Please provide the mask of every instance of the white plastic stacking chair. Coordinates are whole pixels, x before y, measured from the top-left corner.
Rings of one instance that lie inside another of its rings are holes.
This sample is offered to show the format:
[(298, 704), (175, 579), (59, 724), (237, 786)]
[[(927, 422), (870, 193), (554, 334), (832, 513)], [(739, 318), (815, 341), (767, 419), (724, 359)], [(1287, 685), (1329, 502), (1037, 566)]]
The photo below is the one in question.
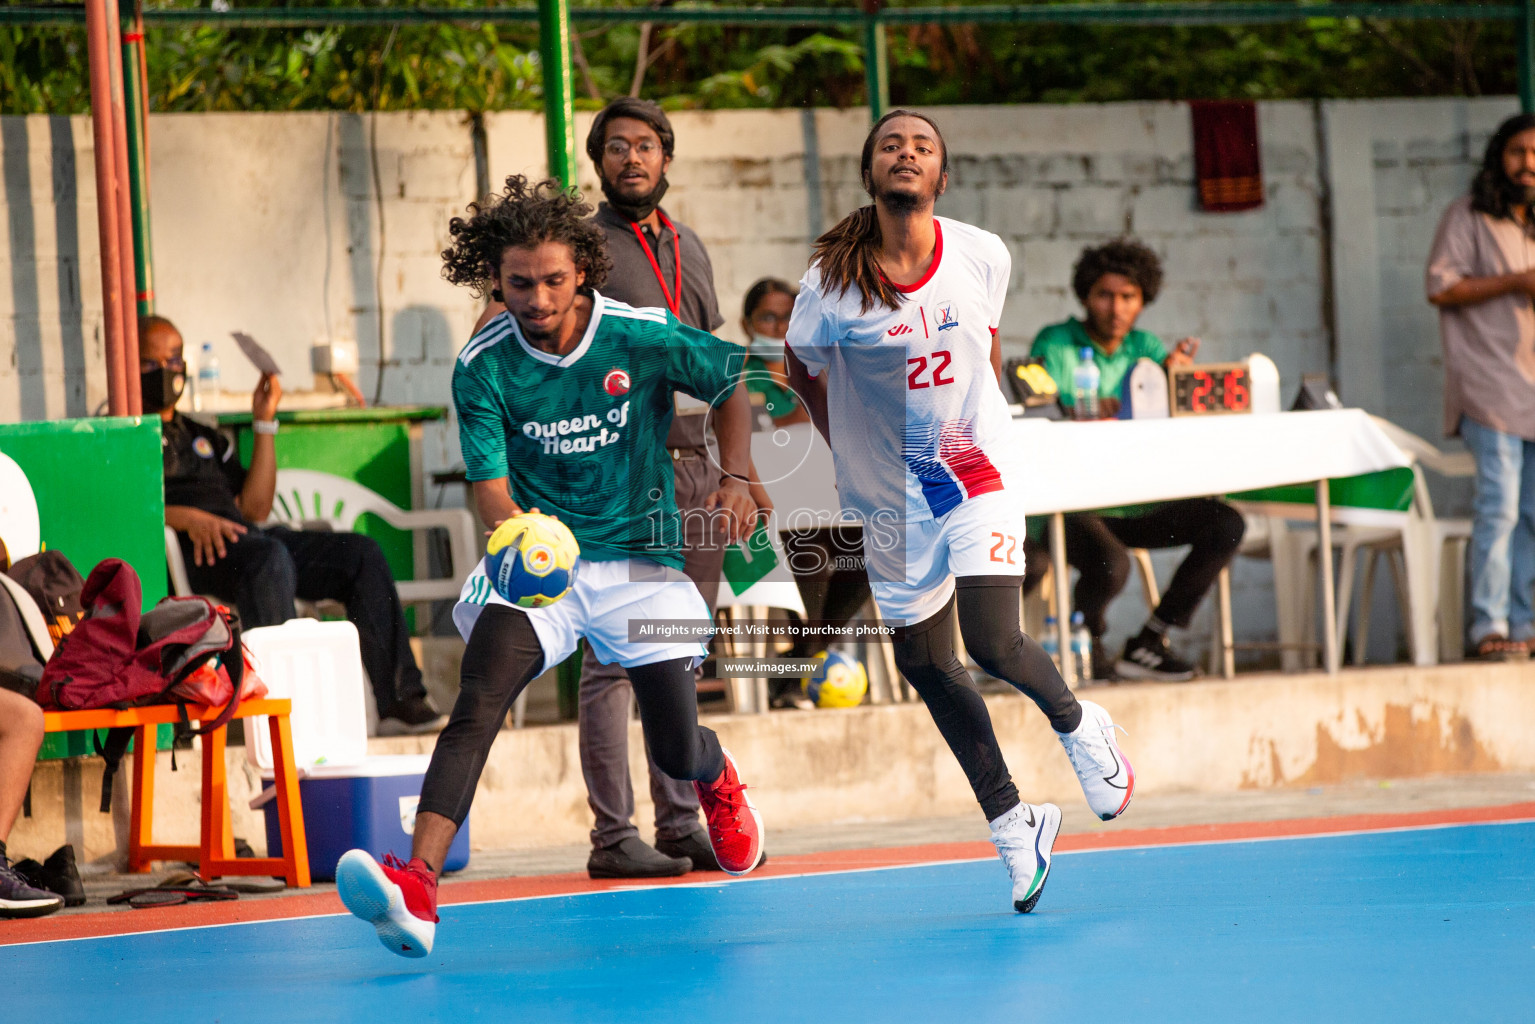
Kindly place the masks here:
[(277, 474), (276, 495), (268, 522), (298, 528), (305, 522), (326, 521), (334, 531), (351, 532), (361, 516), (370, 512), (397, 529), (412, 531), (443, 529), (448, 533), (452, 565), (447, 578), (403, 581), (396, 584), (401, 602), (407, 604), (457, 599), (463, 582), (481, 557), (472, 516), (465, 509), (403, 510), (371, 490), (351, 480), (323, 472), (300, 469), (280, 469)]

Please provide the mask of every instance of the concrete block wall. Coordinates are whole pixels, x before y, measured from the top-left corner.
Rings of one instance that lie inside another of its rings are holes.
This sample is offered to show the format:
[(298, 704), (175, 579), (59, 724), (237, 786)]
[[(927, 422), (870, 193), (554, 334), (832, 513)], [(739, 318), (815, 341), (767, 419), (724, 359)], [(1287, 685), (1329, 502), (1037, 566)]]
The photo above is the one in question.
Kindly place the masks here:
[[(1128, 231), (1148, 241), (1167, 261), (1164, 291), (1142, 322), (1168, 339), (1198, 334), (1210, 360), (1263, 351), (1278, 363), (1287, 401), (1303, 372), (1334, 371), (1344, 398), (1436, 440), (1441, 392), (1437, 324), (1421, 293), (1421, 265), (1440, 210), (1465, 188), (1488, 133), (1517, 106), (1511, 98), (1259, 104), (1267, 203), (1248, 213), (1210, 215), (1195, 208), (1189, 110), (1177, 103), (946, 108), (935, 111), (951, 149), (951, 184), (939, 212), (983, 225), (1007, 239), (1015, 263), (1001, 335), (1008, 353), (1022, 353), (1038, 328), (1078, 311), (1068, 282), (1080, 249)], [(476, 196), (475, 156), (469, 117), (457, 111), (367, 115), (308, 113), (155, 115), (151, 120), (153, 227), (159, 309), (179, 322), (190, 346), (212, 341), (230, 391), (248, 391), (256, 376), (229, 339), (230, 330), (249, 330), (287, 367), (290, 392), (309, 387), (309, 349), (320, 340), (353, 339), (362, 357), (361, 387), (388, 402), (447, 403), (452, 361), (479, 312), (479, 302), (439, 276), (448, 220)], [(84, 118), (0, 118), (0, 276), (0, 421), (86, 415), (105, 401), (91, 133)], [(857, 110), (686, 112), (673, 117), (679, 143), (667, 208), (698, 231), (710, 249), (727, 335), (740, 338), (739, 301), (752, 281), (767, 274), (798, 280), (814, 236), (866, 200), (857, 170), (867, 113)], [(485, 116), (489, 180), (543, 171), (544, 133), (539, 115), (506, 111)], [(1267, 565), (1252, 562), (1236, 572), (1237, 623), (1246, 637), (1272, 638)], [(452, 421), (427, 431), (424, 446), (427, 472), (460, 462)], [(1135, 629), (1146, 611), (1129, 591), (1115, 606), (1114, 633)], [(1442, 513), (1465, 514), (1467, 488), (1431, 481)], [(596, 200), (596, 176), (582, 152), (579, 185)], [(579, 145), (591, 120), (582, 113), (574, 126)], [(440, 497), (449, 506), (463, 500), (456, 487)], [(1170, 574), (1176, 558), (1160, 557), (1159, 574)]]

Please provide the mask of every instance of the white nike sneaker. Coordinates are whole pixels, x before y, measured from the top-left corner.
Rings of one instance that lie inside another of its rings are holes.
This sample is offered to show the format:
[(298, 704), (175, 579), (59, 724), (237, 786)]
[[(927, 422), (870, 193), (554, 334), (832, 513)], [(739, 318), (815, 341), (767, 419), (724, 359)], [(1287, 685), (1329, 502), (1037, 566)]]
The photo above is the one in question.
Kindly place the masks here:
[(1033, 910), (1041, 895), (1050, 870), (1052, 851), (1061, 825), (1061, 810), (1054, 804), (1031, 805), (1021, 802), (1017, 807), (990, 823), (992, 834), (991, 839), (1011, 877), (1014, 908), (1022, 914)]
[(1114, 734), (1115, 726), (1106, 710), (1090, 700), (1080, 700), (1083, 716), (1078, 728), (1070, 733), (1057, 733), (1081, 784), (1090, 809), (1103, 820), (1110, 820), (1122, 814), (1129, 805), (1134, 789), (1134, 774), (1131, 765), (1118, 746)]

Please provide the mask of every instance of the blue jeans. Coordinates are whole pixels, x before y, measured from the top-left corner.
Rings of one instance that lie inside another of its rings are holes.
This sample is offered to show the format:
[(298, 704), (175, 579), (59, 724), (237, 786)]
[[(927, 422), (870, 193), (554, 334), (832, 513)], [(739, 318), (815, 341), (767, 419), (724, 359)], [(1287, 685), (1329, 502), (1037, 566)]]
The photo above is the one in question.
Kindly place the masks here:
[(1535, 497), (1535, 442), (1491, 429), (1467, 417), (1462, 417), (1459, 429), (1476, 462), (1474, 515), (1470, 545), (1472, 622), (1470, 639), (1473, 646), (1489, 635), (1500, 634), (1520, 641), (1535, 637)]

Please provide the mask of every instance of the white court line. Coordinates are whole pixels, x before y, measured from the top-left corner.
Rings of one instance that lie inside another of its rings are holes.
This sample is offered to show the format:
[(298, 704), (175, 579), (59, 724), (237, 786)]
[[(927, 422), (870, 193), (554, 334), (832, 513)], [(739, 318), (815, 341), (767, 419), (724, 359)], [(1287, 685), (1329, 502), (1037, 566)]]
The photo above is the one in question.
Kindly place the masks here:
[[(777, 875), (681, 883), (624, 886), (602, 889), (476, 900), (441, 905), (438, 910), (463, 907), (662, 890), (720, 888), (747, 883), (764, 883), (849, 874), (992, 862), (997, 858), (988, 856), (959, 858), (867, 867), (842, 868)], [(1535, 818), (1492, 820), (1374, 828), (1242, 838), (1227, 838), (1114, 846), (1055, 852), (1055, 857), (1281, 841), (1323, 839), (1484, 826), (1506, 826), (1535, 824)], [(26, 946), (123, 939), (188, 931), (219, 929), (228, 927), (272, 925), (300, 921), (352, 916), (344, 912), (169, 927), (151, 930), (0, 944), (0, 958), (7, 949)]]

